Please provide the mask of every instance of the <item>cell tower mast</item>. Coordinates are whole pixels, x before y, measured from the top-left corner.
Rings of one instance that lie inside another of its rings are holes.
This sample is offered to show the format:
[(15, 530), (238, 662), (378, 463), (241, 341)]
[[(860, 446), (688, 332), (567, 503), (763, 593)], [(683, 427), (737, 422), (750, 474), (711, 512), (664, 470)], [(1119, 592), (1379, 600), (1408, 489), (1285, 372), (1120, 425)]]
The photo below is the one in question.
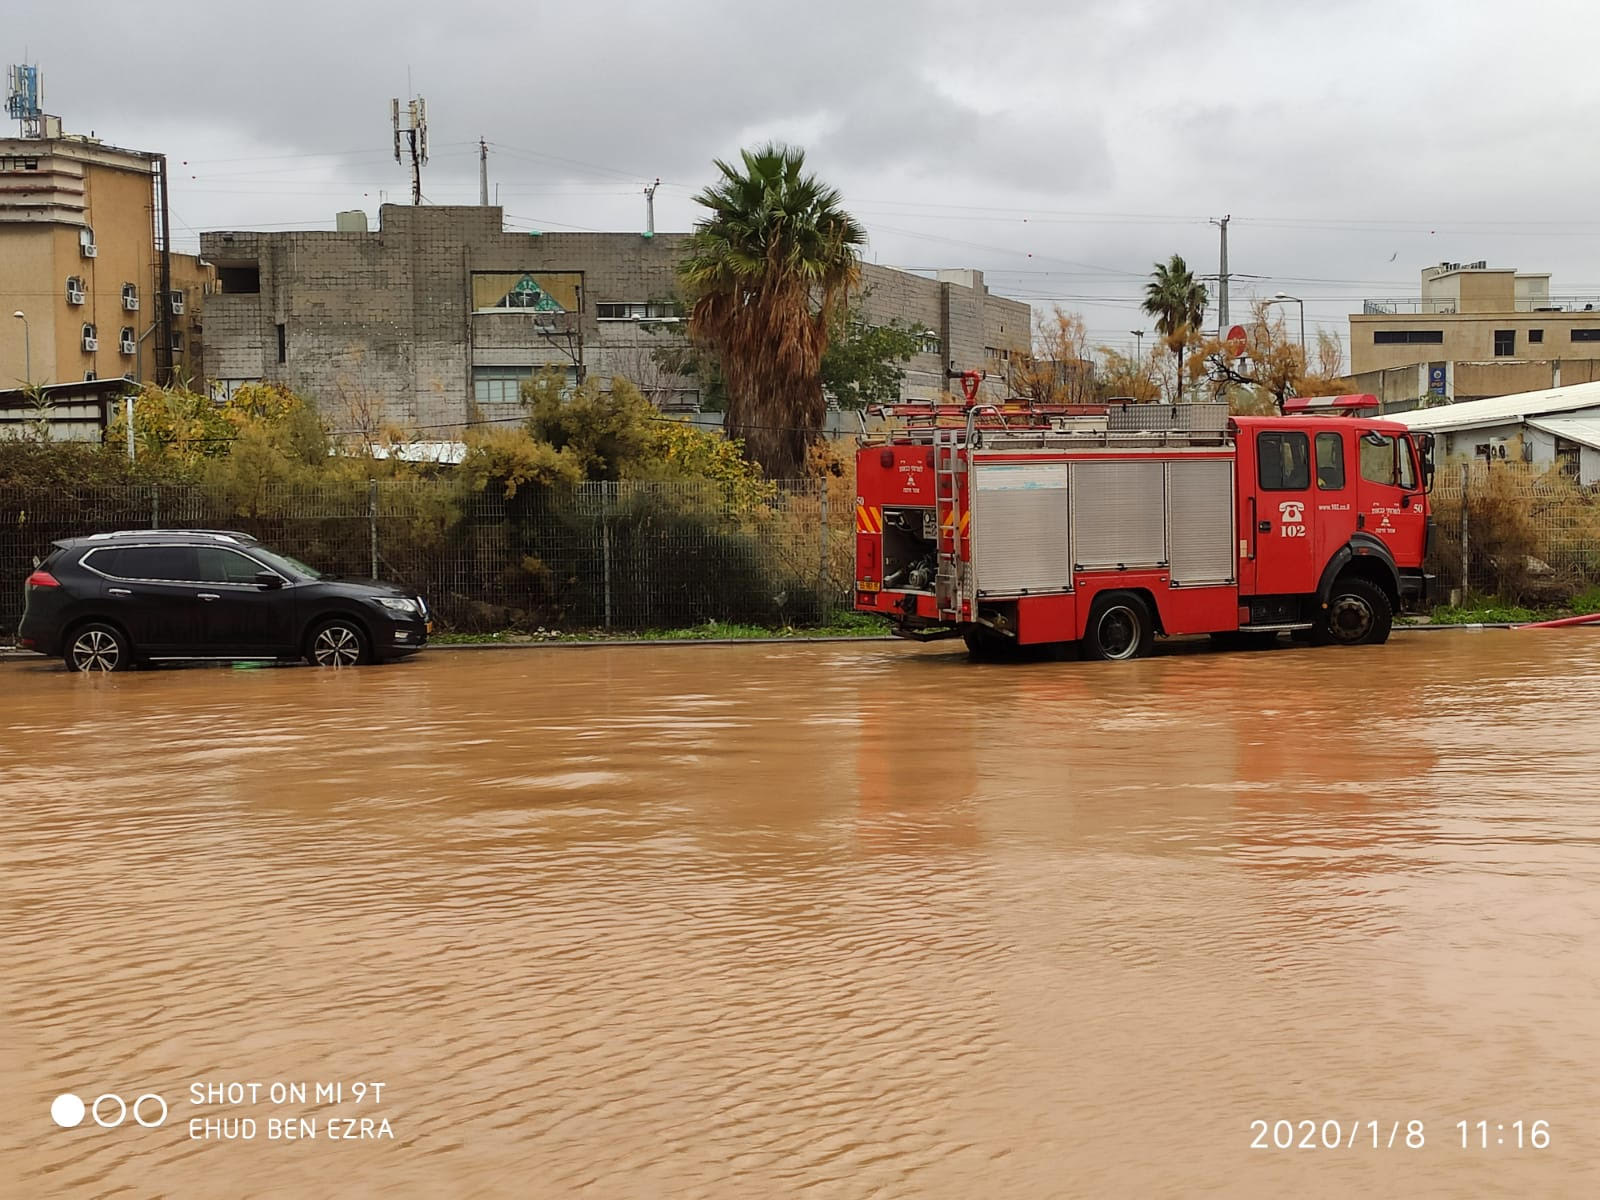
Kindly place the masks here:
[(420, 205), (422, 201), (420, 169), (427, 161), (427, 130), (425, 100), (418, 97), (409, 99), (405, 125), (403, 124), (399, 98), (391, 99), (394, 154), (397, 164), (404, 161), (402, 150), (403, 144), (409, 152), (412, 172), (412, 205)]
[(8, 90), (6, 109), (8, 115), (19, 122), (21, 138), (36, 139), (44, 137), (44, 123), (48, 119), (40, 107), (41, 91), (40, 75), (36, 65), (16, 64), (8, 68)]

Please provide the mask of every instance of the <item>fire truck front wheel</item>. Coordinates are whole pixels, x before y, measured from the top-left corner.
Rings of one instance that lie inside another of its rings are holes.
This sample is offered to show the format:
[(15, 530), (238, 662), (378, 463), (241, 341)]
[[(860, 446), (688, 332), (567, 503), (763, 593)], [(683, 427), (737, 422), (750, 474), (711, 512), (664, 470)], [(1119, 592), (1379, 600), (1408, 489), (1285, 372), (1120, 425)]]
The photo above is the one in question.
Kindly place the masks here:
[(1345, 575), (1335, 582), (1320, 621), (1313, 631), (1318, 641), (1324, 644), (1347, 645), (1381, 644), (1387, 640), (1392, 626), (1393, 610), (1389, 599), (1381, 587), (1367, 579)]
[(1149, 607), (1141, 597), (1128, 592), (1113, 592), (1098, 597), (1092, 608), (1083, 641), (1083, 649), (1086, 657), (1105, 660), (1124, 660), (1148, 655), (1155, 635), (1154, 623)]

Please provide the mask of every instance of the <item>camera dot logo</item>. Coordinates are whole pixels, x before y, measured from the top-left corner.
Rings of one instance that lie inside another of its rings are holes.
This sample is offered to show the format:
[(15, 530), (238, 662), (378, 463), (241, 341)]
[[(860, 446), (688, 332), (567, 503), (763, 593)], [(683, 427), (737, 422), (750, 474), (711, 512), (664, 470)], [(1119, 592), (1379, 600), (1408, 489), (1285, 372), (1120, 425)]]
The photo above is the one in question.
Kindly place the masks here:
[(56, 1125), (63, 1128), (74, 1128), (82, 1124), (87, 1113), (100, 1128), (109, 1129), (119, 1127), (131, 1116), (135, 1123), (144, 1128), (157, 1128), (166, 1122), (168, 1109), (163, 1098), (153, 1093), (142, 1093), (130, 1104), (117, 1094), (107, 1093), (98, 1096), (91, 1105), (86, 1106), (84, 1101), (75, 1093), (64, 1093), (57, 1096), (51, 1104), (51, 1117)]
[(72, 1128), (78, 1126), (83, 1121), (86, 1111), (86, 1106), (80, 1097), (71, 1093), (64, 1093), (55, 1097), (50, 1110), (52, 1119), (57, 1126), (64, 1128)]

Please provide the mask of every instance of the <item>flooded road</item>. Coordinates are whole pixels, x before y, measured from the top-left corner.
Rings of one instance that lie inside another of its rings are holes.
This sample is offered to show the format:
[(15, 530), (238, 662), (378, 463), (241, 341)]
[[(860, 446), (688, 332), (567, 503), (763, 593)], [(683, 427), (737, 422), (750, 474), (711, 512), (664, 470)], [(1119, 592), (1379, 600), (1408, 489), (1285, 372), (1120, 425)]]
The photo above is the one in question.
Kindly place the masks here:
[[(1600, 636), (1580, 631), (1407, 634), (1383, 648), (1176, 655), (1124, 664), (973, 665), (947, 647), (888, 644), (444, 652), (370, 671), (174, 669), (89, 679), (34, 661), (0, 662), (0, 1194), (319, 1196), (1588, 1196), (1600, 1182)], [(51, 1102), (66, 1092), (95, 1107), (75, 1128), (51, 1123)]]

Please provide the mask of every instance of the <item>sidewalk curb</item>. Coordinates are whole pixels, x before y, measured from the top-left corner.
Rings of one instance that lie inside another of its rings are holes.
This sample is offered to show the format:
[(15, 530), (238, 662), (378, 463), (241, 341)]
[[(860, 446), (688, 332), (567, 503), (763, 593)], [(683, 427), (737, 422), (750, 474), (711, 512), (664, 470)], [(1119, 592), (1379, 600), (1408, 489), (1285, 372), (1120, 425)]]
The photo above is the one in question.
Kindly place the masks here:
[(666, 647), (854, 643), (894, 642), (902, 640), (888, 635), (867, 635), (861, 636), (836, 635), (757, 638), (639, 639), (553, 640), (521, 642), (486, 642), (431, 644), (425, 648), (431, 651), (486, 650), (517, 650), (547, 648), (597, 648), (621, 646), (632, 647), (662, 646)]

